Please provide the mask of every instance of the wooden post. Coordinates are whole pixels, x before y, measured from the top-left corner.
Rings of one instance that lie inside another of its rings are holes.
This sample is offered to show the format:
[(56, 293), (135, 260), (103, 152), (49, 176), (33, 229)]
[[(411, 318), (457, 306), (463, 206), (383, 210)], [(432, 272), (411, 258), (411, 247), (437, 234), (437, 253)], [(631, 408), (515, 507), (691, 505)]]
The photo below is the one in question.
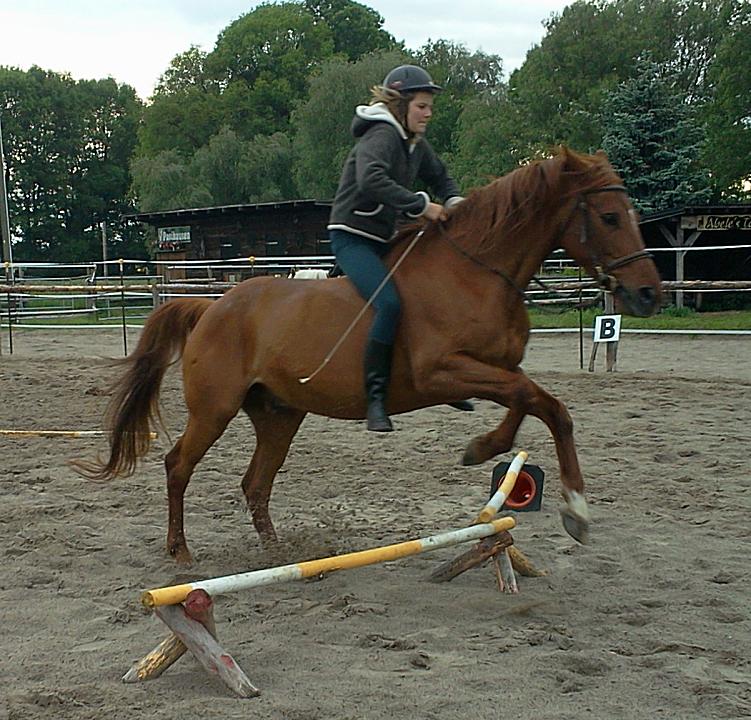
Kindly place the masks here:
[(431, 582), (448, 582), (466, 571), (482, 564), (514, 543), (510, 532), (505, 531), (489, 537), (484, 538), (472, 548), (451, 560), (444, 563), (431, 573), (430, 578)]
[(250, 681), (230, 655), (217, 642), (212, 599), (206, 591), (199, 589), (191, 592), (182, 605), (163, 606), (154, 610), (156, 614), (174, 633), (163, 641), (130, 669), (122, 679), (127, 684), (153, 679), (159, 676), (189, 650), (210, 675), (217, 676), (228, 688), (241, 697), (256, 697), (261, 693)]
[[(137, 663), (132, 666), (122, 679), (126, 683), (133, 683), (149, 680), (158, 677), (185, 654), (188, 648), (174, 632)], [(216, 629), (213, 614), (213, 602), (210, 596), (203, 590), (194, 590), (188, 597), (183, 605), (185, 611), (188, 616), (205, 626), (211, 635), (216, 639)]]
[(182, 605), (169, 605), (155, 608), (155, 614), (172, 630), (209, 674), (218, 678), (223, 684), (240, 697), (248, 698), (260, 696), (260, 691), (253, 685), (231, 656), (216, 641), (204, 625), (189, 616)]
[[(618, 341), (606, 342), (606, 371), (611, 372), (615, 370), (617, 358), (618, 345)], [(611, 292), (605, 292), (605, 314), (610, 315), (614, 314), (614, 299)]]

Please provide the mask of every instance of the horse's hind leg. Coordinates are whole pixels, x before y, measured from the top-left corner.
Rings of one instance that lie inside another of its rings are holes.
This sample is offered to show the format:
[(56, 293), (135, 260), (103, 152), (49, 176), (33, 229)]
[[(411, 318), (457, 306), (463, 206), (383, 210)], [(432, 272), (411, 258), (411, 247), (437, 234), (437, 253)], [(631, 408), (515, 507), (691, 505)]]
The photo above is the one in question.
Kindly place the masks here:
[(244, 406), (256, 430), (256, 447), (249, 466), (242, 480), (242, 486), (255, 528), (262, 542), (266, 544), (276, 541), (277, 537), (269, 512), (268, 506), (275, 476), (285, 460), (291, 443), (306, 413), (295, 409), (275, 407), (270, 403), (247, 402)]
[(187, 564), (193, 561), (185, 540), (183, 511), (185, 491), (196, 465), (223, 432), (235, 413), (224, 417), (213, 414), (209, 417), (201, 417), (191, 414), (185, 432), (165, 457), (165, 467), (167, 475), (168, 505), (168, 523), (167, 550), (175, 558), (178, 563)]

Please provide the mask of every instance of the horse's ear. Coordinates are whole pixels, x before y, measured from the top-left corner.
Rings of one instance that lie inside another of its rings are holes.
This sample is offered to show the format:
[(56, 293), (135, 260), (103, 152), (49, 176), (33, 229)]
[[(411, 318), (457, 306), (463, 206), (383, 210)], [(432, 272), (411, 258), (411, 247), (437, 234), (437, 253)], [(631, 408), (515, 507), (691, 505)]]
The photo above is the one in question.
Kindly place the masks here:
[(565, 171), (576, 172), (584, 170), (586, 166), (584, 159), (580, 154), (570, 149), (564, 145), (560, 145), (558, 154), (562, 161), (562, 164)]

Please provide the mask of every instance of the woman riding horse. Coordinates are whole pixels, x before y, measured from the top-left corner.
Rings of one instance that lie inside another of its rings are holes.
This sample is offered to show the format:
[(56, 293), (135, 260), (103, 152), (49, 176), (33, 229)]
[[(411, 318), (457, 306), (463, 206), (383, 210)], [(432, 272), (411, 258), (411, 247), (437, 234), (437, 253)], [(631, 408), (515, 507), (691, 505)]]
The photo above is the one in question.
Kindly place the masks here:
[[(427, 193), (408, 190), (418, 177), (451, 207), (462, 200), (456, 185), (423, 135), (432, 116), (434, 95), (442, 90), (422, 68), (412, 65), (403, 65), (389, 71), (381, 86), (373, 86), (371, 105), (357, 107), (350, 131), (358, 140), (346, 160), (333, 204), (328, 228), (331, 245), (337, 263), (365, 300), (371, 299), (375, 314), (368, 336), (364, 358), (364, 370), (367, 401), (367, 430), (383, 432), (394, 430), (384, 407), (391, 374), (393, 350), (401, 309), (399, 293), (383, 261), (400, 213), (412, 219), (423, 218), (433, 221), (447, 220), (447, 215), (443, 205), (431, 201)], [(453, 403), (460, 409), (473, 409), (465, 403)]]

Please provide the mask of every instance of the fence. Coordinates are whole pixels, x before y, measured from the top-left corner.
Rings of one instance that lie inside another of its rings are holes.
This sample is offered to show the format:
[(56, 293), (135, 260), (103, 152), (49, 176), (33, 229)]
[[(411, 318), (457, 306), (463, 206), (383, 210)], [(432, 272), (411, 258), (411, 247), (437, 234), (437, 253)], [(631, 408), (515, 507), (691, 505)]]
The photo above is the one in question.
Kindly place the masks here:
[[(330, 256), (284, 256), (274, 257), (170, 262), (137, 260), (122, 260), (76, 264), (18, 263), (5, 267), (9, 282), (0, 286), (0, 327), (8, 332), (10, 352), (13, 351), (13, 328), (84, 329), (122, 327), (124, 348), (127, 354), (127, 328), (139, 328), (147, 315), (163, 301), (187, 295), (218, 298), (241, 279), (256, 275), (292, 275), (296, 269), (311, 268), (330, 270), (335, 260)], [(582, 269), (558, 250), (542, 266), (535, 281), (525, 290), (528, 304), (538, 306), (580, 307), (584, 305), (602, 306), (602, 293), (591, 279), (582, 277)], [(682, 299), (683, 293), (745, 293), (751, 291), (751, 281), (725, 281), (687, 280), (662, 282), (664, 290)], [(652, 252), (690, 252), (734, 250), (748, 246), (719, 246), (721, 247), (663, 248), (651, 249)], [(188, 282), (181, 277), (189, 272), (191, 276)], [(216, 276), (227, 277), (229, 281), (218, 281)]]

